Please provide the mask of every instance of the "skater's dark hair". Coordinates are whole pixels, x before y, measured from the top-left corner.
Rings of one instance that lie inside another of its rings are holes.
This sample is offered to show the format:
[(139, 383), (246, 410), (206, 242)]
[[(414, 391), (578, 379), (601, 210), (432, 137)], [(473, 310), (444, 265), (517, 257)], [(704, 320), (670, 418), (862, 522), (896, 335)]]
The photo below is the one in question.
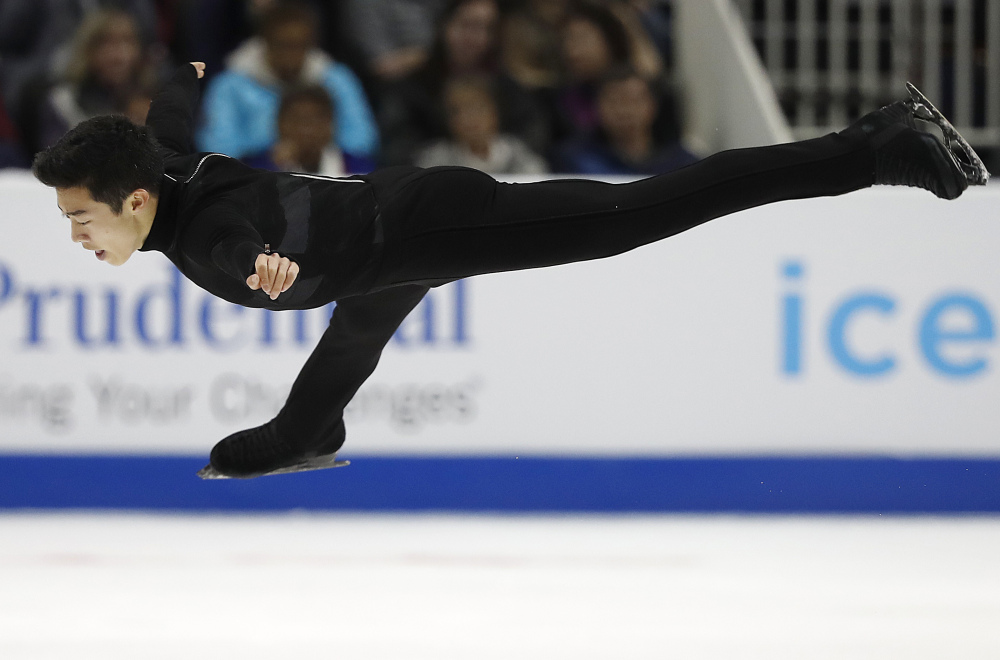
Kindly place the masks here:
[(133, 191), (142, 188), (154, 196), (158, 195), (164, 171), (163, 159), (159, 152), (159, 145), (148, 127), (138, 126), (125, 117), (117, 115), (105, 115), (86, 120), (71, 130), (52, 146), (36, 155), (32, 168), (34, 176), (45, 185), (57, 188), (86, 187), (94, 201), (108, 204), (114, 213), (120, 213), (124, 202)]

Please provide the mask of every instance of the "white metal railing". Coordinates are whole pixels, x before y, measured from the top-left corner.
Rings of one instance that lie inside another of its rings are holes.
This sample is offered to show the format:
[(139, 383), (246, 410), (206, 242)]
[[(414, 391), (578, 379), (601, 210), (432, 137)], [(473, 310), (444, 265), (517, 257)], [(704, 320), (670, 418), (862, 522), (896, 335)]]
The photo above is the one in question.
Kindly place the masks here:
[(676, 65), (675, 77), (684, 88), (684, 136), (687, 146), (696, 152), (705, 155), (724, 149), (785, 142), (793, 138), (769, 80), (734, 8), (727, 0), (673, 0)]
[(797, 137), (805, 138), (839, 128), (864, 112), (904, 96), (903, 83), (909, 79), (936, 103), (974, 145), (1000, 146), (1000, 0), (732, 0), (740, 12)]

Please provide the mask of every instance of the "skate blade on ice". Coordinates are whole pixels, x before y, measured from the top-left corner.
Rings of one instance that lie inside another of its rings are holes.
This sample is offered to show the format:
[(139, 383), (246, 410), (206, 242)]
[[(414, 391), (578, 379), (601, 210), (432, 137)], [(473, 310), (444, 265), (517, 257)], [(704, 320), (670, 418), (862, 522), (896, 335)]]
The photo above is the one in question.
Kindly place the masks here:
[(949, 121), (912, 83), (907, 82), (906, 87), (911, 97), (914, 117), (937, 125), (943, 134), (945, 145), (948, 151), (966, 177), (969, 185), (985, 185), (991, 176), (984, 163), (974, 150)]
[[(294, 465), (274, 470), (257, 476), (267, 476), (317, 470), (331, 468), (341, 467), (349, 465), (350, 461), (344, 460), (336, 461), (336, 454), (329, 454), (308, 459)], [(228, 479), (232, 478), (217, 471), (209, 464), (196, 474), (202, 479)]]

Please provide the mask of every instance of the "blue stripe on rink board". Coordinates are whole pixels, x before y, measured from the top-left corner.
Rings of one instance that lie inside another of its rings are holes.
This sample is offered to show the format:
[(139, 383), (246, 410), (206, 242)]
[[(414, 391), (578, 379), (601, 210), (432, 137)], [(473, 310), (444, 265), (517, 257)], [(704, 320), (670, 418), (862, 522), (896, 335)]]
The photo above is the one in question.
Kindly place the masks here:
[(926, 513), (1000, 512), (1000, 459), (903, 459), (879, 457), (544, 458), (538, 457), (352, 457), (351, 467), (242, 481), (200, 481), (194, 474), (204, 463), (204, 457), (0, 454), (0, 509), (40, 508), (135, 509), (185, 511), (271, 511), (296, 509), (355, 511), (565, 512)]

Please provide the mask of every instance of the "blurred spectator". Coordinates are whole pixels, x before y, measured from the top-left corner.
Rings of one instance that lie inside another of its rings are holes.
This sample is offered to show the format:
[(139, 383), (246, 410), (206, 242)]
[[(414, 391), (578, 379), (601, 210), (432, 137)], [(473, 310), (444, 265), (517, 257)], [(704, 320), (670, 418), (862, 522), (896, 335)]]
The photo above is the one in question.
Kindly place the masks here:
[(560, 35), (571, 6), (570, 0), (525, 0), (520, 7), (504, 19), (502, 31), (502, 51), (504, 68), (519, 84), (529, 89), (555, 87), (560, 81)]
[(434, 30), (437, 17), (443, 7), (443, 0), (347, 0), (347, 22), (350, 27), (352, 39), (360, 50), (364, 59), (366, 70), (379, 79), (389, 81), (404, 77), (415, 71), (426, 62), (434, 35)]
[[(255, 28), (266, 13), (277, 4), (277, 0), (156, 0), (160, 16), (160, 37), (169, 47), (176, 62), (201, 61), (206, 63), (206, 80), (223, 71), (226, 56), (254, 34)], [(308, 3), (318, 20), (316, 24), (319, 46), (331, 53), (329, 47), (337, 45), (333, 35), (334, 18), (338, 12), (338, 4), (324, 0), (302, 0)]]
[(342, 151), (335, 145), (333, 129), (334, 105), (329, 95), (322, 86), (312, 85), (290, 90), (284, 95), (278, 112), (277, 127), (278, 140), (272, 148), (243, 159), (247, 164), (261, 169), (319, 174), (327, 176), (339, 176), (368, 173), (374, 168), (374, 160)]
[(13, 167), (23, 168), (28, 166), (28, 161), (20, 145), (15, 127), (7, 114), (2, 95), (0, 95), (0, 169)]
[(31, 81), (40, 79), (47, 84), (53, 71), (58, 77), (69, 63), (67, 46), (88, 13), (98, 9), (118, 9), (129, 12), (139, 27), (143, 44), (154, 44), (156, 33), (156, 16), (153, 0), (0, 0), (0, 79), (10, 112), (20, 114), (17, 109), (21, 107), (21, 93)]
[(132, 15), (120, 10), (99, 10), (88, 15), (75, 36), (67, 69), (61, 79), (47, 90), (46, 94), (24, 100), (30, 107), (23, 124), (30, 147), (40, 149), (53, 144), (72, 127), (87, 119), (98, 115), (116, 113), (126, 114), (137, 123), (143, 123), (150, 99), (157, 82), (157, 65), (143, 46), (138, 25)]
[(246, 0), (160, 0), (161, 14), (163, 18), (161, 32), (176, 62), (201, 61), (206, 63), (206, 80), (224, 71), (226, 56), (253, 34), (255, 4)]
[[(639, 48), (644, 51), (651, 48), (658, 54), (657, 59), (661, 60), (664, 68), (670, 69), (672, 62), (672, 21), (671, 4), (662, 0), (617, 0), (612, 6), (620, 18), (639, 43)], [(645, 75), (655, 75), (656, 71), (650, 71), (642, 67), (639, 62), (634, 62), (639, 72)], [(646, 61), (647, 55), (639, 55), (639, 59)]]
[(295, 2), (280, 2), (262, 13), (260, 35), (245, 42), (228, 59), (228, 69), (214, 78), (208, 85), (204, 102), (205, 124), (198, 137), (201, 149), (240, 157), (269, 148), (275, 142), (278, 107), (283, 90), (296, 85), (321, 84), (334, 100), (336, 120), (332, 129), (343, 151), (371, 157), (377, 153), (379, 138), (374, 116), (359, 80), (348, 67), (333, 60), (316, 46), (314, 15), (306, 4)]
[(598, 102), (599, 126), (590, 136), (569, 141), (560, 147), (555, 158), (556, 169), (561, 172), (599, 175), (635, 175), (664, 173), (695, 162), (697, 158), (682, 147), (676, 138), (658, 141), (655, 130), (661, 99), (669, 100), (668, 96), (658, 97), (653, 87), (646, 79), (630, 69), (620, 69), (610, 73), (598, 88)]
[(433, 47), (427, 63), (410, 76), (386, 88), (382, 98), (380, 118), (385, 144), (383, 159), (384, 164), (402, 164), (412, 162), (418, 150), (429, 142), (448, 136), (448, 122), (442, 103), (442, 95), (446, 80), (451, 77), (475, 74), (490, 77), (497, 92), (500, 128), (503, 132), (515, 135), (536, 151), (544, 150), (549, 140), (545, 117), (536, 101), (512, 79), (499, 71), (498, 34), (499, 10), (495, 0), (452, 0), (444, 11)]
[(585, 135), (596, 129), (598, 124), (597, 87), (602, 78), (615, 68), (629, 66), (632, 50), (629, 34), (619, 19), (605, 6), (581, 3), (574, 6), (572, 14), (567, 18), (562, 34), (561, 55), (565, 73), (565, 80), (552, 101), (552, 116), (554, 120), (554, 131), (557, 137), (564, 139)]
[(499, 132), (499, 113), (494, 91), (490, 79), (477, 76), (469, 76), (450, 80), (444, 89), (444, 102), (451, 139), (441, 140), (424, 149), (417, 158), (416, 164), (422, 167), (429, 167), (441, 165), (456, 165), (470, 167), (492, 174), (542, 174), (547, 172), (547, 163), (519, 139)]

